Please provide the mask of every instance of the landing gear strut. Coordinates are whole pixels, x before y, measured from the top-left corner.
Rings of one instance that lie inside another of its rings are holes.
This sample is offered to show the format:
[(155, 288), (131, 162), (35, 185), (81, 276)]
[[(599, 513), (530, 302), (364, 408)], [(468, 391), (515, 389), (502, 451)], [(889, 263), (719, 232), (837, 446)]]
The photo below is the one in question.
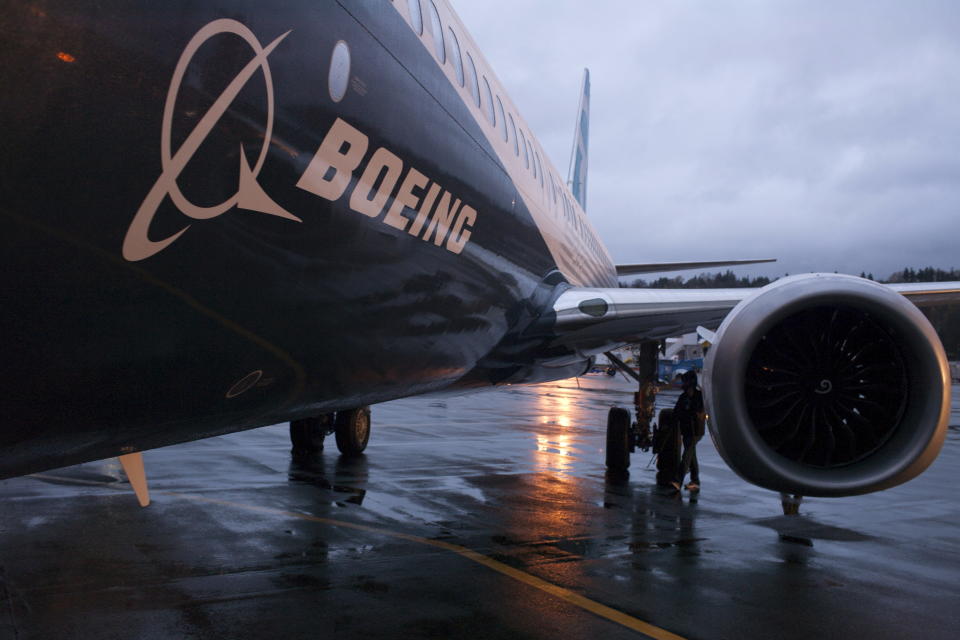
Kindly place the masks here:
[(343, 456), (356, 456), (364, 451), (368, 443), (370, 432), (370, 407), (360, 407), (360, 408), (331, 413), (309, 418), (290, 421), (291, 452), (295, 455), (311, 455), (322, 451), (325, 437), (331, 434), (335, 434), (337, 447)]
[(780, 493), (782, 507), (784, 515), (798, 515), (800, 506), (802, 501), (802, 496), (798, 494), (791, 494), (784, 492)]
[(655, 415), (655, 403), (658, 379), (658, 354), (661, 349), (661, 342), (646, 341), (641, 343), (637, 359), (639, 371), (639, 391), (634, 394), (636, 421), (633, 426), (635, 435), (634, 446), (644, 451), (648, 450), (652, 444), (652, 426)]
[(636, 421), (631, 424), (628, 411), (617, 407), (611, 408), (608, 416), (606, 465), (611, 471), (624, 472), (629, 466), (629, 454), (638, 448), (644, 451), (649, 450), (652, 445), (652, 424), (655, 412), (655, 401), (658, 377), (657, 362), (661, 344), (653, 341), (641, 342), (638, 357), (639, 373), (635, 372), (610, 351), (605, 354), (615, 366), (639, 382), (639, 390), (634, 395)]

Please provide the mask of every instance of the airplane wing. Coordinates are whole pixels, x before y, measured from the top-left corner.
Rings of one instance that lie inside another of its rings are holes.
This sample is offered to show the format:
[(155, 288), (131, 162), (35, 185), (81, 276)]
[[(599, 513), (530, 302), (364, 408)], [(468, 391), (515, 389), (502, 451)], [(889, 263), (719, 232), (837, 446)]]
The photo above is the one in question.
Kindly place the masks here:
[(651, 263), (616, 265), (617, 276), (658, 273), (687, 270), (692, 270), (725, 266), (740, 266), (750, 264), (776, 262), (776, 259), (741, 259), (732, 260), (689, 262)]
[(933, 306), (960, 302), (960, 281), (947, 282), (907, 283), (885, 285), (906, 297), (917, 306)]
[[(741, 301), (760, 290), (755, 288), (721, 289), (647, 289), (625, 288), (575, 288), (567, 290), (558, 297), (553, 306), (558, 336), (553, 345), (573, 348), (583, 354), (592, 355), (620, 345), (647, 340), (657, 340), (695, 331), (698, 326), (713, 330), (717, 329), (726, 315)], [(920, 306), (927, 306), (960, 302), (960, 282), (932, 282), (885, 285)]]

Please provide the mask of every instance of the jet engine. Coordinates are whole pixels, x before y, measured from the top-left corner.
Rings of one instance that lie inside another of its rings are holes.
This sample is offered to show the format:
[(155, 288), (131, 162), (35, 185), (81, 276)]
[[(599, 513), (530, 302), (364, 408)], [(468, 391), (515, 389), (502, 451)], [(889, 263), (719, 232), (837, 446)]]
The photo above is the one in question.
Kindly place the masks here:
[(768, 489), (812, 496), (846, 496), (882, 490), (910, 480), (924, 470), (938, 455), (945, 437), (950, 410), (951, 379), (944, 349), (932, 326), (916, 306), (888, 287), (861, 278), (832, 274), (811, 274), (784, 278), (761, 289), (738, 304), (724, 320), (705, 362), (704, 395), (711, 437), (727, 464), (744, 479)]

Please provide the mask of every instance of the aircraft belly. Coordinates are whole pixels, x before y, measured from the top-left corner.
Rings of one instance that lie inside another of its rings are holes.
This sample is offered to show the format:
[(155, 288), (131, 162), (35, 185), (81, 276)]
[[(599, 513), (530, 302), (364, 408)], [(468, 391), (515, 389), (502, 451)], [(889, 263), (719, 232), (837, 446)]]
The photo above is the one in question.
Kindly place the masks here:
[[(542, 278), (556, 267), (514, 187), (457, 99), (427, 93), (440, 73), (397, 13), (361, 8), (363, 25), (334, 3), (306, 3), (300, 7), (167, 2), (134, 12), (124, 3), (100, 3), (95, 11), (66, 1), (13, 8), (0, 72), (4, 87), (16, 87), (0, 105), (0, 122), (9, 134), (0, 156), (0, 244), (4, 261), (4, 301), (0, 322), (6, 411), (0, 433), (0, 478), (454, 386), (501, 379), (482, 359), (535, 315), (519, 309), (553, 290)], [(301, 180), (338, 118), (363, 134), (370, 145), (341, 196), (316, 195)], [(414, 169), (449, 195), (450, 226), (411, 233), (416, 212), (404, 208), (405, 230), (384, 222), (401, 183)], [(365, 184), (362, 177), (380, 148), (399, 159), (401, 176), (378, 213), (358, 212), (390, 175)], [(351, 83), (339, 103), (327, 91), (331, 54), (339, 40), (351, 47)], [(467, 205), (476, 211), (471, 228), (464, 220)]]

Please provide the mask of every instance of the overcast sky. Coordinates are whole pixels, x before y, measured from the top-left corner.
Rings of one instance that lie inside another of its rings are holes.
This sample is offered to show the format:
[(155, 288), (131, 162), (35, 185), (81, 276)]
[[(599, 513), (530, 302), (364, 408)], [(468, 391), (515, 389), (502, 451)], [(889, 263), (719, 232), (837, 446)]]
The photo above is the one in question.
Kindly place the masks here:
[(740, 269), (738, 273), (777, 275), (810, 271), (871, 272), (881, 278), (906, 266), (960, 267), (960, 3), (949, 1), (670, 1), (452, 0), (457, 11), (562, 176), (567, 174), (582, 68), (590, 67), (592, 83), (588, 215), (617, 263), (777, 257), (778, 265)]

